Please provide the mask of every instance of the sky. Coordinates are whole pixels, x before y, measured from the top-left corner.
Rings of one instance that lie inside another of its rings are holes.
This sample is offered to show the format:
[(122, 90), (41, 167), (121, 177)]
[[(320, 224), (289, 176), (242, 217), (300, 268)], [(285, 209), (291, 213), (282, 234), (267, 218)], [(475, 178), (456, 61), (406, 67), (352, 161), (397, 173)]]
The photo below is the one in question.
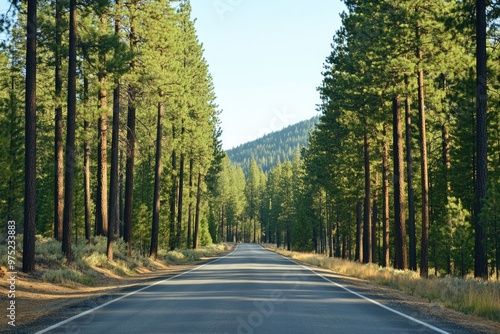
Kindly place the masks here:
[(191, 0), (192, 15), (196, 20), (196, 26), (198, 37), (204, 48), (204, 55), (212, 75), (219, 108), (222, 112), (220, 116), (223, 148), (227, 150), (271, 132), (277, 131), (287, 126), (312, 117), (318, 114), (316, 106), (321, 101), (316, 88), (321, 85), (323, 67), (326, 57), (331, 53), (331, 43), (336, 30), (340, 28), (340, 14), (346, 7), (338, 0)]

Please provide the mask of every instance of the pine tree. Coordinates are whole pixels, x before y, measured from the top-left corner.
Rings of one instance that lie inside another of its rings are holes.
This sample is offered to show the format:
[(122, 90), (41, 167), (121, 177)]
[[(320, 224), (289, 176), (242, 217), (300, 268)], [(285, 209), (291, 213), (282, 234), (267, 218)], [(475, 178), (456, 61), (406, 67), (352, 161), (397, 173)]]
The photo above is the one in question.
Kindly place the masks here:
[(37, 47), (36, 43), (37, 39), (37, 0), (28, 1), (26, 40), (26, 66), (25, 129), (25, 184), (24, 207), (24, 223), (23, 246), (23, 272), (31, 272), (35, 270), (35, 259), (36, 209), (36, 67)]
[(71, 233), (73, 220), (74, 192), (75, 155), (76, 108), (76, 80), (77, 22), (77, 15), (76, 0), (70, 0), (69, 44), (68, 69), (68, 84), (67, 107), (67, 115), (66, 150), (65, 155), (66, 159), (65, 170), (65, 189), (63, 229), (62, 251), (66, 256), (69, 263), (72, 259), (71, 238)]
[(62, 83), (63, 85), (62, 58), (62, 33), (63, 29), (62, 10), (62, 0), (56, 0), (55, 4), (56, 8), (55, 21), (56, 21), (55, 34), (55, 95), (56, 102), (55, 115), (55, 131), (54, 138), (55, 142), (54, 151), (54, 169), (55, 177), (54, 202), (54, 238), (62, 241), (64, 205), (64, 159), (63, 136)]
[(396, 96), (393, 101), (393, 116), (394, 120), (393, 127), (393, 141), (394, 163), (394, 212), (395, 250), (394, 267), (397, 269), (407, 269), (406, 227), (404, 201), (404, 174), (403, 151), (402, 126), (400, 102), (400, 97)]
[(158, 104), (157, 133), (156, 145), (155, 166), (154, 196), (153, 203), (153, 216), (151, 236), (151, 243), (149, 255), (154, 259), (157, 259), (158, 247), (159, 228), (160, 210), (160, 196), (161, 188), (160, 190), (161, 179), (162, 165), (161, 161), (162, 151), (162, 126), (164, 110), (164, 105), (160, 101)]
[(487, 192), (487, 175), (488, 171), (487, 148), (487, 93), (486, 70), (486, 61), (487, 57), (486, 46), (486, 0), (476, 0), (476, 128), (476, 176), (475, 195), (476, 199), (475, 210), (475, 220), (474, 224), (475, 230), (475, 255), (474, 276), (488, 279), (488, 268), (485, 241), (485, 233), (481, 214)]

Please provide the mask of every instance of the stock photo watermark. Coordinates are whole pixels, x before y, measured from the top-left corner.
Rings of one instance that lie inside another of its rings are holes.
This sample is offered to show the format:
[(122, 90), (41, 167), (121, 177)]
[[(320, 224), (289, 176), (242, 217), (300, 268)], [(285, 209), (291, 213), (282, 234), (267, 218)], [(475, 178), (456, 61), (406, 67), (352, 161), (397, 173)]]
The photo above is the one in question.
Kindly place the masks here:
[(266, 319), (270, 318), (274, 313), (277, 305), (281, 305), (286, 301), (285, 292), (293, 291), (299, 288), (302, 283), (302, 278), (295, 273), (291, 272), (284, 272), (281, 278), (284, 281), (289, 281), (290, 276), (296, 276), (297, 281), (298, 282), (288, 289), (283, 290), (281, 289), (276, 289), (272, 290), (268, 299), (253, 302), (254, 310), (247, 315), (246, 319), (238, 315), (237, 321), (238, 323), (236, 331), (237, 334), (253, 334), (254, 330), (262, 326)]
[(232, 12), (245, 1), (243, 0), (215, 0), (211, 3), (218, 16), (220, 20), (224, 20), (226, 13), (231, 12)]
[(15, 327), (16, 319), (16, 282), (17, 278), (16, 263), (16, 221), (11, 220), (6, 224), (8, 225), (7, 248), (7, 266), (8, 270), (7, 275), (8, 289), (8, 293), (7, 297), (8, 301), (7, 313), (6, 315), (8, 320), (7, 321), (8, 325)]
[(281, 108), (274, 108), (270, 110), (271, 115), (268, 120), (267, 126), (262, 127), (258, 133), (257, 137), (247, 137), (245, 142), (249, 142), (254, 140), (265, 136), (271, 133), (279, 131), (288, 126), (297, 122), (299, 119), (296, 113), (291, 111), (285, 106)]

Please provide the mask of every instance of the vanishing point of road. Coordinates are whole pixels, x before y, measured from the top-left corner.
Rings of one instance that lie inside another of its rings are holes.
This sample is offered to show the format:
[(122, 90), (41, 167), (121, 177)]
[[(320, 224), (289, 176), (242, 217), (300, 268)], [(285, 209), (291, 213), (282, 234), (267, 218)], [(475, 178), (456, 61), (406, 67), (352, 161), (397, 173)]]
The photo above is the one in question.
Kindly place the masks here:
[(271, 334), (308, 333), (352, 333), (357, 334), (376, 333), (380, 334), (397, 333), (461, 333), (465, 331), (449, 323), (435, 320), (417, 319), (418, 312), (399, 311), (387, 306), (388, 299), (375, 300), (359, 293), (302, 265), (266, 250), (255, 244), (239, 244), (234, 251), (226, 256), (175, 276), (159, 281), (65, 320), (37, 333), (127, 334), (152, 333), (227, 333), (246, 334), (267, 333)]

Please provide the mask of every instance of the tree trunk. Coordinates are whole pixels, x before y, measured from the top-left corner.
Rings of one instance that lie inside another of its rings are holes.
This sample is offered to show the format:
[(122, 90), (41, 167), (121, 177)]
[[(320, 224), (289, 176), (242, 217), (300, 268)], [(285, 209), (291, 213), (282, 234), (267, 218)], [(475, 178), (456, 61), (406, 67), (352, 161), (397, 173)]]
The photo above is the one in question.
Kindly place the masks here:
[[(418, 74), (418, 102), (419, 124), (420, 141), (421, 169), (422, 206), (422, 227), (421, 248), (420, 277), (428, 278), (429, 241), (429, 193), (428, 170), (426, 131), (425, 108), (424, 76), (423, 63), (423, 51), (419, 44), (417, 44)], [(421, 33), (420, 23), (417, 23), (416, 32), (417, 41), (420, 41)]]
[[(444, 122), (441, 127), (442, 135), (442, 158), (444, 174), (443, 176), (446, 188), (445, 189), (446, 193), (442, 195), (445, 196), (446, 201), (445, 203), (449, 204), (448, 199), (450, 195), (451, 191), (451, 184), (449, 178), (449, 170), (451, 166), (450, 148), (449, 133), (448, 128)], [(446, 237), (449, 238), (447, 245), (447, 271), (448, 275), (453, 275), (454, 271), (454, 266), (452, 253), (453, 243), (453, 219), (449, 217), (447, 222), (448, 226), (448, 233)]]
[(377, 263), (378, 259), (377, 244), (377, 233), (378, 211), (378, 173), (376, 173), (375, 180), (375, 187), (376, 189), (374, 195), (372, 214), (371, 229), (371, 236), (372, 256), (372, 261), (373, 263)]
[(76, 106), (76, 49), (77, 15), (76, 0), (70, 0), (70, 6), (69, 10), (70, 16), (69, 39), (68, 78), (67, 113), (67, 129), (66, 150), (65, 155), (66, 159), (65, 170), (65, 199), (63, 225), (63, 230), (62, 251), (66, 256), (69, 263), (72, 259), (71, 244), (71, 230), (73, 219), (74, 195), (75, 152)]
[(364, 158), (365, 180), (365, 195), (364, 200), (363, 243), (363, 263), (369, 263), (373, 262), (372, 253), (371, 225), (372, 220), (371, 205), (371, 185), (370, 166), (369, 143), (368, 135), (365, 128), (364, 141)]
[[(328, 237), (328, 251), (329, 257), (333, 257), (334, 255), (334, 248), (333, 229), (333, 223), (330, 216), (330, 209), (327, 204), (326, 207), (326, 217), (327, 221)], [(328, 196), (325, 198), (327, 198), (326, 203), (328, 203)]]
[(200, 223), (201, 203), (201, 190), (202, 174), (198, 173), (197, 193), (196, 202), (195, 224), (194, 228), (193, 243), (193, 249), (194, 249), (198, 248), (199, 240), (199, 227)]
[[(84, 184), (85, 198), (84, 202), (85, 210), (85, 237), (88, 243), (92, 242), (91, 241), (91, 192), (90, 177), (90, 158), (91, 154), (90, 147), (91, 147), (90, 140), (90, 127), (89, 122), (86, 118), (84, 121), (85, 145), (84, 143)], [(84, 98), (85, 104), (88, 103), (88, 80), (85, 76), (84, 81)]]
[[(178, 207), (177, 217), (176, 238), (178, 246), (182, 246), (180, 244), (181, 240), (182, 224), (183, 202), (184, 175), (184, 163), (185, 165), (184, 157), (184, 153), (181, 153), (179, 164), (179, 184)], [(184, 132), (184, 129), (181, 131)]]
[(394, 172), (394, 227), (395, 251), (394, 268), (399, 269), (407, 269), (407, 257), (406, 234), (404, 198), (404, 165), (403, 150), (402, 127), (402, 119), (400, 104), (400, 97), (398, 94), (393, 101), (393, 138)]
[[(119, 133), (120, 111), (120, 84), (118, 79), (115, 79), (115, 86), (113, 93), (113, 117), (112, 132), (111, 155), (110, 185), (109, 204), (109, 209), (108, 218), (109, 216), (107, 239), (107, 253), (108, 261), (113, 261), (113, 242), (118, 224), (118, 211), (119, 187), (118, 183), (119, 163), (118, 159), (119, 153)], [(118, 38), (120, 26), (120, 15), (115, 15), (115, 36)], [(116, 7), (120, 8), (120, 0), (116, 0)], [(118, 56), (119, 50), (115, 50), (115, 55)]]
[(221, 207), (221, 219), (220, 223), (221, 235), (221, 240), (224, 241), (224, 227), (225, 209), (224, 202)]
[[(171, 175), (172, 181), (170, 199), (170, 240), (170, 250), (174, 250), (177, 246), (176, 233), (176, 209), (177, 193), (178, 187), (176, 174), (177, 166), (176, 151), (172, 150), (171, 158), (172, 168), (172, 177)], [(175, 128), (173, 128), (173, 138), (175, 138)]]
[(362, 218), (363, 212), (363, 204), (360, 200), (357, 204), (356, 209), (356, 244), (355, 261), (363, 262), (363, 246), (362, 242), (363, 238)]
[(192, 240), (192, 218), (193, 196), (193, 173), (194, 159), (190, 157), (189, 164), (189, 195), (188, 216), (187, 237), (187, 248), (189, 249), (191, 248)]
[(389, 221), (390, 213), (389, 205), (390, 207), (389, 192), (389, 182), (388, 153), (388, 144), (386, 138), (386, 129), (384, 125), (384, 132), (383, 137), (384, 137), (382, 161), (382, 175), (383, 179), (382, 182), (383, 210), (382, 225), (383, 241), (382, 262), (382, 266), (386, 267), (390, 266), (390, 225)]
[[(98, 96), (99, 104), (98, 135), (97, 164), (97, 189), (96, 212), (96, 235), (106, 236), (108, 228), (108, 201), (107, 194), (108, 190), (107, 163), (107, 142), (108, 120), (107, 102), (106, 77), (101, 69), (102, 73), (98, 73), (99, 87)], [(102, 13), (100, 19), (101, 29), (101, 34), (105, 36), (107, 27), (107, 21)], [(106, 59), (105, 55), (102, 55), (98, 58), (101, 65), (105, 63)]]
[(62, 48), (62, 7), (61, 0), (56, 0), (56, 21), (55, 38), (56, 42), (55, 51), (55, 98), (56, 102), (55, 115), (55, 146), (54, 159), (55, 174), (54, 205), (54, 238), (60, 242), (62, 239), (62, 230), (64, 210), (64, 164), (63, 131), (62, 96), (62, 81), (63, 81), (61, 48)]
[(415, 215), (415, 200), (413, 180), (413, 165), (412, 142), (411, 110), (411, 100), (409, 91), (409, 80), (408, 75), (405, 75), (405, 87), (407, 91), (405, 99), (405, 123), (406, 135), (405, 139), (406, 153), (406, 163), (408, 190), (408, 214), (409, 252), (409, 269), (416, 271), (417, 269), (417, 257), (416, 238)]
[(476, 0), (476, 83), (476, 167), (475, 202), (474, 224), (475, 230), (475, 255), (474, 276), (488, 280), (488, 268), (486, 248), (486, 237), (485, 228), (482, 224), (481, 215), (487, 191), (487, 169), (488, 165), (487, 156), (487, 92), (486, 69), (487, 58), (486, 43), (486, 0)]
[[(134, 178), (135, 145), (135, 135), (136, 113), (136, 108), (135, 104), (136, 98), (136, 90), (134, 86), (129, 85), (128, 90), (128, 104), (127, 127), (127, 139), (128, 147), (126, 157), (126, 174), (125, 187), (124, 210), (124, 240), (128, 246), (128, 255), (132, 256), (132, 240), (133, 206)], [(137, 42), (135, 25), (133, 16), (131, 19), (131, 26), (130, 39), (131, 49), (135, 49)], [(133, 60), (130, 64), (130, 71), (133, 72), (135, 67), (135, 63)]]
[(124, 166), (123, 164), (124, 160), (123, 156), (124, 152), (123, 147), (120, 151), (119, 158), (119, 211), (119, 219), (118, 217), (119, 225), (119, 234), (120, 238), (124, 238), (124, 188), (125, 190), (124, 183)]
[[(100, 89), (99, 93), (100, 109), (101, 115), (98, 121), (98, 132), (99, 136), (97, 162), (97, 191), (96, 214), (96, 235), (106, 236), (108, 228), (108, 204), (107, 191), (108, 187), (107, 166), (107, 135), (108, 127), (106, 109), (107, 111), (107, 93), (105, 89)], [(105, 78), (100, 78), (101, 85), (105, 85)]]
[(24, 225), (23, 248), (23, 272), (31, 272), (35, 270), (35, 250), (36, 228), (36, 74), (37, 20), (37, 4), (36, 0), (28, 0), (27, 27), (26, 58), (25, 125), (25, 183), (24, 206)]
[(162, 142), (162, 123), (164, 111), (164, 104), (159, 102), (158, 107), (157, 135), (156, 144), (155, 169), (154, 191), (153, 208), (153, 214), (152, 225), (151, 240), (150, 255), (153, 259), (157, 259), (158, 247), (159, 228), (160, 210), (161, 174), (162, 170), (161, 162)]

